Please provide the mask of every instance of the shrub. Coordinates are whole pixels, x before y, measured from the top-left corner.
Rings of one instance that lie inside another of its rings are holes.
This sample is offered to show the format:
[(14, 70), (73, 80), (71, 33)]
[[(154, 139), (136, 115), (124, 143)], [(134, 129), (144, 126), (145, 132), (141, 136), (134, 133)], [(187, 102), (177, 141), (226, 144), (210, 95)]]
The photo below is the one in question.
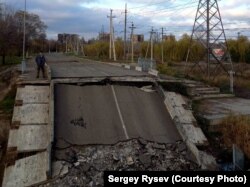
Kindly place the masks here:
[(250, 117), (246, 116), (242, 116), (230, 115), (229, 117), (222, 121), (221, 125), (222, 127), (222, 134), (225, 145), (229, 147), (232, 147), (233, 144), (235, 144), (242, 149), (248, 158), (250, 158)]

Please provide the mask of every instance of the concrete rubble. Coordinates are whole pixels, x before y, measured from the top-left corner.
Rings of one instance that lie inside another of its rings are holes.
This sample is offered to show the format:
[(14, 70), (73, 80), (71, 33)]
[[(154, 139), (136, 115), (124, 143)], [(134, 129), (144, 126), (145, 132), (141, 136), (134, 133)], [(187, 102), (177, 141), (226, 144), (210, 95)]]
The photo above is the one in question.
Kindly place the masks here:
[[(55, 160), (57, 167), (53, 170), (57, 173), (52, 176), (58, 176), (53, 179), (40, 186), (48, 186), (52, 187), (57, 186), (77, 186), (94, 187), (103, 186), (103, 171), (109, 170), (114, 171), (165, 171), (198, 170), (200, 169), (191, 159), (190, 155), (184, 142), (180, 141), (172, 144), (160, 144), (153, 142), (149, 142), (142, 139), (135, 139), (124, 142), (120, 142), (114, 145), (100, 145), (72, 146), (62, 150), (55, 150)], [(65, 168), (66, 165), (69, 169)], [(58, 171), (64, 171), (61, 173)]]

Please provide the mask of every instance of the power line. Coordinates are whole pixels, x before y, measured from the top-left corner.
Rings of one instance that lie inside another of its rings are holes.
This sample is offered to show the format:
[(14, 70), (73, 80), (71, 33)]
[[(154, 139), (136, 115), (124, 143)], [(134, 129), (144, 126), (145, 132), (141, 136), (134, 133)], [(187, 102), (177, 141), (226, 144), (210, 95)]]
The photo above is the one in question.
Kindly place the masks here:
[[(156, 3), (152, 3), (145, 5), (144, 5), (137, 7), (133, 7), (129, 9), (138, 9), (149, 6), (161, 4), (166, 3), (166, 0), (165, 1), (160, 2)], [(171, 1), (171, 0), (167, 0), (168, 1), (172, 2)]]
[(149, 14), (154, 15), (166, 10), (174, 11), (180, 9), (184, 9), (194, 4), (194, 3), (196, 4), (197, 2), (193, 2), (189, 1), (188, 3), (176, 5), (167, 7), (161, 9), (146, 11), (144, 11), (142, 15), (144, 15)]

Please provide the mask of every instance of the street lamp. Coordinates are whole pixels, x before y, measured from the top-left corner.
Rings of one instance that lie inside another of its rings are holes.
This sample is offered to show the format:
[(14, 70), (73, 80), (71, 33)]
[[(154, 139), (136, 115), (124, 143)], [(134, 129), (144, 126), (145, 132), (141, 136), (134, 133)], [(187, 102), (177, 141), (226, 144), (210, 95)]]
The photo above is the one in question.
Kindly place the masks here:
[(25, 39), (26, 35), (26, 0), (25, 0), (24, 13), (23, 20), (24, 24), (23, 22), (24, 25), (23, 30), (23, 57), (21, 67), (22, 71), (22, 75), (23, 74), (26, 68), (26, 64), (25, 53), (25, 45), (26, 37)]

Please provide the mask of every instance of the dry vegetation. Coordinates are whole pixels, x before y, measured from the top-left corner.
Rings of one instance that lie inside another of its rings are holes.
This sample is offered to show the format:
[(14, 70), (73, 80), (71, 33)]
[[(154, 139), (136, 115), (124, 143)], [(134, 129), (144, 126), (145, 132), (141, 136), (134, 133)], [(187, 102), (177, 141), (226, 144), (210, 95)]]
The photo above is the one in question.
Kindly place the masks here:
[(15, 71), (15, 70), (10, 69), (10, 70), (6, 72), (0, 76), (0, 144), (2, 145), (7, 142), (9, 128), (13, 110), (15, 97), (16, 91), (16, 87), (15, 82), (16, 84), (16, 79), (18, 75)]
[(5, 155), (6, 147), (8, 139), (9, 132), (11, 121), (14, 104), (16, 92), (16, 80), (19, 74), (15, 71), (15, 67), (11, 68), (8, 67), (9, 71), (2, 71), (8, 69), (4, 66), (0, 66), (0, 184), (1, 186), (1, 182), (5, 165), (4, 161), (5, 159)]
[[(221, 69), (218, 69), (221, 71), (217, 71), (216, 76), (213, 76), (214, 71), (211, 71), (212, 76), (208, 79), (205, 75), (206, 73), (205, 71), (206, 67), (203, 67), (203, 71), (197, 67), (193, 69), (190, 69), (191, 65), (187, 65), (185, 64), (187, 63), (184, 62), (180, 63), (176, 63), (162, 64), (158, 64), (158, 68), (157, 68), (161, 74), (164, 74), (172, 76), (179, 77), (187, 78), (207, 83), (212, 86), (215, 86), (220, 88), (222, 92), (229, 92), (230, 84), (230, 82), (228, 74), (226, 73)], [(236, 96), (237, 96), (250, 99), (250, 64), (242, 63), (237, 63), (239, 64), (234, 64), (234, 69), (235, 73), (234, 80), (234, 88)], [(203, 66), (205, 66), (204, 63)]]
[(231, 148), (233, 143), (234, 144), (235, 144), (241, 148), (249, 159), (250, 157), (250, 117), (246, 116), (239, 116), (231, 115), (223, 121), (221, 125), (222, 127), (222, 135), (225, 145)]
[[(242, 116), (231, 115), (223, 121), (221, 125), (218, 125), (223, 127), (221, 132), (223, 143), (227, 148), (231, 149), (233, 144), (238, 145), (244, 152), (250, 160), (250, 117)], [(250, 99), (250, 64), (242, 63), (234, 64), (235, 77), (234, 78), (234, 87), (235, 95), (239, 97)], [(207, 83), (212, 86), (215, 86), (220, 88), (222, 92), (229, 92), (230, 85), (229, 76), (225, 72), (221, 72), (216, 76), (214, 78), (208, 79), (200, 69), (196, 68), (190, 73), (188, 77), (194, 80), (201, 81)], [(158, 69), (161, 73), (177, 77), (185, 77), (188, 71), (190, 66), (185, 68), (185, 63), (173, 63), (169, 65), (163, 64), (158, 65)], [(218, 151), (222, 151), (221, 147)], [(220, 137), (215, 137), (219, 138), (220, 141)], [(221, 142), (217, 142), (220, 144)]]

